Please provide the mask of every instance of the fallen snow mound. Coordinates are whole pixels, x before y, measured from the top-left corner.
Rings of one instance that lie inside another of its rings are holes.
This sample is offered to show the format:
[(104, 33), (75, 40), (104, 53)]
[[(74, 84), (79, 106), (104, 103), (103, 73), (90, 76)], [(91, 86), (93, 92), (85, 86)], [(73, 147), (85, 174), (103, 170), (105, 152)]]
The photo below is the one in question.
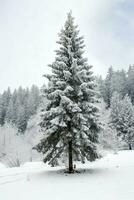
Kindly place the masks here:
[(134, 186), (133, 182), (134, 178), (134, 151), (122, 151), (114, 155), (111, 153), (104, 157), (92, 163), (89, 162), (84, 165), (77, 164), (77, 168), (84, 173), (74, 174), (67, 174), (61, 173), (63, 168), (61, 167), (52, 168), (40, 162), (27, 163), (19, 168), (9, 168), (1, 167), (3, 165), (0, 165), (0, 198), (2, 200), (45, 200), (64, 200), (68, 199), (75, 200), (73, 199), (82, 200), (134, 200)]

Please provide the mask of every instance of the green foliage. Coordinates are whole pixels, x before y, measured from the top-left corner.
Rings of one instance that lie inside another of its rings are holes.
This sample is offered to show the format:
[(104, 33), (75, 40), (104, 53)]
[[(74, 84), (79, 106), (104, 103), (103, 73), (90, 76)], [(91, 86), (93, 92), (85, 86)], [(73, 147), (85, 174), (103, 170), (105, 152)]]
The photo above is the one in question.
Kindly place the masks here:
[(43, 109), (42, 116), (42, 120), (40, 124), (41, 128), (44, 133), (44, 135), (41, 141), (35, 148), (40, 152), (44, 153), (44, 162), (49, 162), (49, 164), (54, 165), (58, 163), (58, 160), (65, 156), (68, 151), (68, 145), (70, 141), (72, 142), (73, 154), (73, 159), (85, 162), (85, 159), (92, 161), (96, 159), (98, 156), (95, 143), (99, 142), (98, 141), (98, 133), (100, 128), (98, 121), (98, 109), (95, 105), (96, 103), (94, 78), (91, 69), (92, 67), (87, 64), (87, 59), (83, 58), (84, 48), (84, 44), (83, 37), (79, 36), (79, 31), (74, 24), (74, 20), (70, 12), (64, 26), (59, 35), (59, 41), (57, 42), (60, 46), (59, 50), (56, 50), (56, 57), (54, 62), (50, 65), (49, 65), (52, 70), (52, 75), (44, 75), (49, 79), (49, 83), (47, 88), (43, 90), (43, 95), (47, 97), (48, 101), (46, 110)]

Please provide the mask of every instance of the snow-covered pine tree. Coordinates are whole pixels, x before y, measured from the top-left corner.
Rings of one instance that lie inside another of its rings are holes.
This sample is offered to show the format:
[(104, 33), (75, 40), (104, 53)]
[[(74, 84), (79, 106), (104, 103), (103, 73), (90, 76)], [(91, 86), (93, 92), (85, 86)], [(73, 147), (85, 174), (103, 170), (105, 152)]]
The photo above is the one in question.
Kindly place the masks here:
[(111, 88), (112, 86), (112, 93), (116, 92), (120, 94), (121, 98), (125, 98), (123, 97), (128, 93), (127, 90), (127, 79), (126, 72), (123, 70), (118, 70), (113, 72), (115, 73), (113, 74)]
[(113, 92), (113, 86), (112, 88), (113, 84), (112, 84), (114, 72), (113, 69), (113, 67), (111, 66), (108, 70), (108, 72), (105, 80), (104, 87), (104, 93), (103, 91), (104, 97), (104, 101), (106, 102), (107, 106), (108, 109), (110, 106), (110, 104)]
[(27, 127), (27, 118), (24, 106), (20, 105), (18, 108), (17, 113), (18, 111), (17, 116), (17, 125), (16, 123), (18, 130), (19, 133), (24, 133)]
[(41, 103), (40, 98), (40, 91), (38, 87), (34, 85), (33, 85), (30, 90), (29, 99), (28, 97), (27, 102), (28, 106), (27, 104), (29, 116), (31, 116), (35, 114), (36, 114), (37, 110), (39, 107), (40, 101)]
[(1, 94), (0, 103), (0, 125), (2, 125), (3, 126), (5, 122), (5, 120), (7, 109), (8, 106), (11, 98), (11, 92), (9, 87), (8, 90), (3, 92), (2, 96)]
[(130, 97), (127, 95), (126, 95), (123, 100), (122, 102), (122, 106), (119, 123), (119, 129), (118, 127), (119, 132), (122, 136), (123, 140), (125, 141), (128, 146), (129, 150), (131, 150), (133, 146), (134, 142), (134, 107), (132, 105)]
[(130, 98), (131, 98), (132, 104), (134, 104), (134, 66), (131, 66), (130, 64), (127, 74), (127, 92)]
[(72, 16), (71, 11), (68, 15), (67, 20), (64, 27), (59, 35), (59, 39), (58, 43), (60, 46), (59, 50), (56, 51), (56, 57), (54, 62), (50, 66), (52, 70), (52, 75), (45, 75), (49, 80), (48, 88), (44, 90), (44, 94), (47, 98), (49, 102), (46, 109), (42, 113), (42, 120), (40, 125), (45, 134), (40, 143), (35, 147), (38, 152), (42, 152), (44, 155), (44, 162), (48, 162), (49, 164), (53, 165), (57, 164), (58, 160), (66, 153), (68, 153), (69, 173), (73, 173), (73, 160), (82, 161), (80, 162), (84, 163), (86, 159), (90, 161), (94, 161), (98, 156), (96, 148), (96, 144), (98, 140), (98, 134), (100, 127), (98, 121), (98, 108), (95, 106), (96, 102), (96, 93), (94, 89), (95, 87), (93, 74), (91, 71), (91, 67), (87, 63), (87, 59), (83, 58), (84, 49), (84, 44), (83, 37), (79, 37), (79, 32), (77, 28), (74, 24), (74, 19)]
[(112, 97), (111, 100), (111, 104), (110, 119), (110, 124), (114, 126), (115, 129), (118, 129), (119, 122), (121, 110), (122, 108), (122, 100), (119, 93), (115, 92), (114, 92)]
[(133, 107), (130, 99), (128, 95), (125, 96), (123, 100), (121, 100), (119, 99), (119, 95), (114, 95), (113, 99), (112, 97), (111, 108), (111, 122), (116, 129), (118, 133), (118, 137), (119, 135), (126, 144), (127, 144), (129, 149), (131, 150), (134, 142), (134, 107)]
[(13, 98), (11, 98), (9, 104), (7, 108), (6, 117), (5, 115), (6, 122), (11, 123), (9, 124), (13, 124), (14, 120), (13, 122), (14, 116), (14, 109)]

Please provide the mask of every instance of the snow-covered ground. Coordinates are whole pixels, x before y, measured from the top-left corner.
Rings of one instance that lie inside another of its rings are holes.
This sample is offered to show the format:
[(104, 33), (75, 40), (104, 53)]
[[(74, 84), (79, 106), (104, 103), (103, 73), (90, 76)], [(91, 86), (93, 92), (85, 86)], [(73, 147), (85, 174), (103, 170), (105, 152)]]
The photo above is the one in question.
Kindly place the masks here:
[(134, 151), (122, 151), (117, 154), (109, 154), (103, 158), (92, 163), (87, 163), (84, 165), (79, 165), (79, 168), (81, 168), (81, 173), (77, 174), (67, 174), (63, 173), (61, 167), (52, 168), (40, 162), (27, 163), (19, 168), (6, 168), (2, 165), (0, 165), (0, 200), (64, 200), (68, 199), (73, 200), (134, 200)]

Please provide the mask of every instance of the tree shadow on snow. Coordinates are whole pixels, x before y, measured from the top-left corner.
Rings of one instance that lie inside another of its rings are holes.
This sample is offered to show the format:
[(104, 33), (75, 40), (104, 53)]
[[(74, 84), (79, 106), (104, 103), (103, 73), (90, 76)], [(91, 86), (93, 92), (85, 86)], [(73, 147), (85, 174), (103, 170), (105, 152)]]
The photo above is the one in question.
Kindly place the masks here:
[(82, 177), (87, 176), (91, 177), (89, 176), (100, 176), (106, 173), (108, 169), (109, 168), (79, 168), (78, 167), (77, 172), (69, 174), (68, 172), (67, 174), (65, 169), (55, 169), (53, 168), (49, 170), (45, 170), (41, 172), (36, 173), (34, 176), (34, 177), (38, 178), (45, 179), (45, 177), (49, 178), (64, 177), (75, 177), (73, 176), (77, 177), (81, 176)]

